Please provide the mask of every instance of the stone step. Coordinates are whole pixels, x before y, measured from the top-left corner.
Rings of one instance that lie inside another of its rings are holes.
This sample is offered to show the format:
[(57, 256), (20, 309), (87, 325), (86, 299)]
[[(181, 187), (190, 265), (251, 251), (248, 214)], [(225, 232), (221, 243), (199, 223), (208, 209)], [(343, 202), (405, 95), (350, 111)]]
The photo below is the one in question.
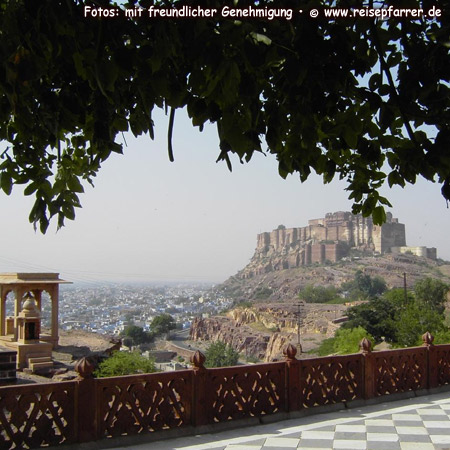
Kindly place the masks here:
[(41, 353), (35, 352), (37, 353), (32, 353), (28, 355), (28, 359), (32, 358), (49, 357), (51, 358), (51, 354), (49, 353)]
[(30, 363), (29, 365), (29, 368), (34, 372), (38, 370), (46, 369), (50, 369), (53, 368), (53, 362), (38, 362), (34, 363)]
[(34, 357), (34, 356), (28, 358), (28, 363), (31, 364), (39, 363), (44, 362), (49, 362), (53, 363), (52, 358), (48, 356)]

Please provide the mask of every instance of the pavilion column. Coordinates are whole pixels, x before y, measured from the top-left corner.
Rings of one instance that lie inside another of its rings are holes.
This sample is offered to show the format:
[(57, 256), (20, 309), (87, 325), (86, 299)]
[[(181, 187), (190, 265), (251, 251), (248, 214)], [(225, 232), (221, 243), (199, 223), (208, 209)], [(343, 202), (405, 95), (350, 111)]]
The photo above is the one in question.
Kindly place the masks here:
[(38, 308), (42, 315), (42, 290), (40, 289), (36, 289), (32, 291), (32, 292), (35, 298), (36, 302)]
[(59, 287), (58, 285), (53, 285), (50, 294), (52, 307), (51, 328), (51, 332), (52, 342), (55, 348), (58, 344), (59, 338), (58, 330), (59, 330), (58, 322), (59, 316), (59, 301), (58, 297)]
[(20, 311), (21, 313), (22, 305), (22, 300), (26, 290), (24, 287), (20, 286), (16, 286), (14, 289), (15, 296), (14, 321), (14, 340), (17, 341), (18, 339), (18, 318)]
[(0, 336), (2, 336), (6, 335), (6, 300), (7, 292), (1, 285), (0, 288)]

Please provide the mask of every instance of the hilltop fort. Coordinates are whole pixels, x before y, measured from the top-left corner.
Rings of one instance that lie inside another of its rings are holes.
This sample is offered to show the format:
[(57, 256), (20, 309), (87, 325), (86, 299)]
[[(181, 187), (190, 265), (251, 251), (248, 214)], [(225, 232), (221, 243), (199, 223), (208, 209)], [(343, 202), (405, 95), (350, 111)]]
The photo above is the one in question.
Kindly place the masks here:
[(380, 226), (374, 225), (372, 218), (341, 211), (326, 214), (324, 218), (309, 220), (307, 226), (295, 228), (286, 228), (283, 224), (271, 232), (264, 232), (257, 235), (257, 247), (250, 263), (238, 276), (248, 278), (268, 272), (311, 265), (316, 263), (335, 262), (347, 256), (352, 249), (361, 251), (367, 254), (408, 253), (436, 260), (436, 248), (418, 247), (406, 247), (405, 225), (388, 213), (386, 222)]

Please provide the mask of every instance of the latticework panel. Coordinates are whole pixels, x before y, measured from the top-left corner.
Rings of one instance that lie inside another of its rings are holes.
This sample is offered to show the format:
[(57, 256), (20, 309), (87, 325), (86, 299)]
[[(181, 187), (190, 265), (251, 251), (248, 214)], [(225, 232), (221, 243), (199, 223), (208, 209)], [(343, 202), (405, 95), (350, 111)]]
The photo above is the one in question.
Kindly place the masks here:
[(426, 366), (427, 350), (423, 347), (416, 348), (388, 351), (373, 353), (375, 369), (374, 384), (375, 382), (375, 395), (378, 396), (426, 388), (427, 375), (426, 372)]
[(108, 437), (113, 436), (128, 435), (165, 429), (181, 427), (190, 423), (192, 392), (192, 371), (178, 371), (176, 372), (162, 373), (134, 376), (107, 378), (98, 380), (99, 410), (100, 435)]
[(12, 386), (0, 388), (0, 449), (4, 450), (15, 449), (28, 449), (73, 442), (75, 437), (75, 382), (64, 382), (56, 384), (45, 384), (21, 386)]
[(433, 367), (431, 370), (437, 371), (438, 377), (438, 385), (443, 385), (450, 384), (450, 345), (435, 345), (437, 367)]
[(269, 414), (284, 410), (285, 404), (285, 363), (272, 363), (259, 365), (212, 369), (208, 371), (207, 392), (211, 394), (207, 396), (207, 415), (209, 422), (219, 422)]
[(300, 380), (300, 388), (301, 402), (304, 407), (310, 407), (348, 401), (363, 397), (363, 366), (361, 354), (335, 357), (319, 358), (301, 361)]

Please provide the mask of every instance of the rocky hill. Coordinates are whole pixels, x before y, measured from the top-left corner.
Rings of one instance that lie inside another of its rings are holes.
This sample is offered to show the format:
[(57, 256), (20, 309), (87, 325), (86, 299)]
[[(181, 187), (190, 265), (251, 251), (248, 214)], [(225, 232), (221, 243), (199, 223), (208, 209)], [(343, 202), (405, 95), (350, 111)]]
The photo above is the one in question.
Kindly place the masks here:
[(344, 259), (334, 263), (312, 265), (289, 269), (274, 270), (249, 277), (245, 276), (246, 268), (223, 283), (220, 287), (226, 294), (240, 301), (253, 301), (264, 300), (277, 301), (290, 300), (297, 297), (300, 289), (309, 284), (340, 287), (342, 283), (354, 279), (356, 271), (360, 270), (369, 275), (382, 277), (386, 282), (389, 288), (396, 287), (403, 287), (404, 273), (406, 273), (408, 287), (413, 287), (416, 281), (425, 277), (437, 278), (446, 283), (450, 283), (450, 264), (408, 254), (387, 254), (374, 256), (358, 256)]
[[(386, 224), (375, 226), (371, 219), (345, 212), (326, 213), (325, 218), (310, 220), (306, 227), (288, 228), (281, 225), (274, 231), (257, 234), (257, 245), (253, 256), (248, 265), (217, 288), (227, 296), (235, 299), (238, 305), (250, 300), (252, 306), (245, 308), (240, 307), (223, 316), (194, 320), (191, 329), (191, 339), (198, 341), (223, 341), (233, 346), (239, 352), (268, 361), (282, 357), (282, 351), (289, 342), (297, 343), (297, 321), (295, 307), (300, 289), (308, 285), (341, 287), (342, 283), (354, 280), (357, 270), (373, 277), (378, 276), (385, 280), (388, 288), (403, 287), (406, 273), (407, 288), (412, 288), (417, 281), (425, 277), (433, 277), (450, 284), (450, 263), (438, 260), (436, 248), (406, 246), (405, 225), (400, 223), (388, 213)], [(333, 335), (346, 308), (342, 305), (307, 304), (302, 317), (303, 350), (309, 350), (325, 338)]]
[(388, 213), (386, 223), (381, 226), (374, 225), (371, 219), (345, 212), (326, 213), (325, 218), (309, 220), (307, 227), (287, 228), (281, 225), (275, 230), (258, 234), (255, 252), (248, 265), (220, 286), (226, 294), (240, 300), (266, 300), (277, 301), (296, 298), (301, 288), (309, 284), (338, 287), (344, 282), (352, 280), (359, 269), (370, 276), (382, 276), (390, 288), (403, 286), (403, 274), (406, 273), (408, 286), (412, 287), (416, 281), (424, 277), (438, 278), (445, 282), (450, 282), (450, 264), (437, 259), (437, 248), (406, 246), (405, 225)]

